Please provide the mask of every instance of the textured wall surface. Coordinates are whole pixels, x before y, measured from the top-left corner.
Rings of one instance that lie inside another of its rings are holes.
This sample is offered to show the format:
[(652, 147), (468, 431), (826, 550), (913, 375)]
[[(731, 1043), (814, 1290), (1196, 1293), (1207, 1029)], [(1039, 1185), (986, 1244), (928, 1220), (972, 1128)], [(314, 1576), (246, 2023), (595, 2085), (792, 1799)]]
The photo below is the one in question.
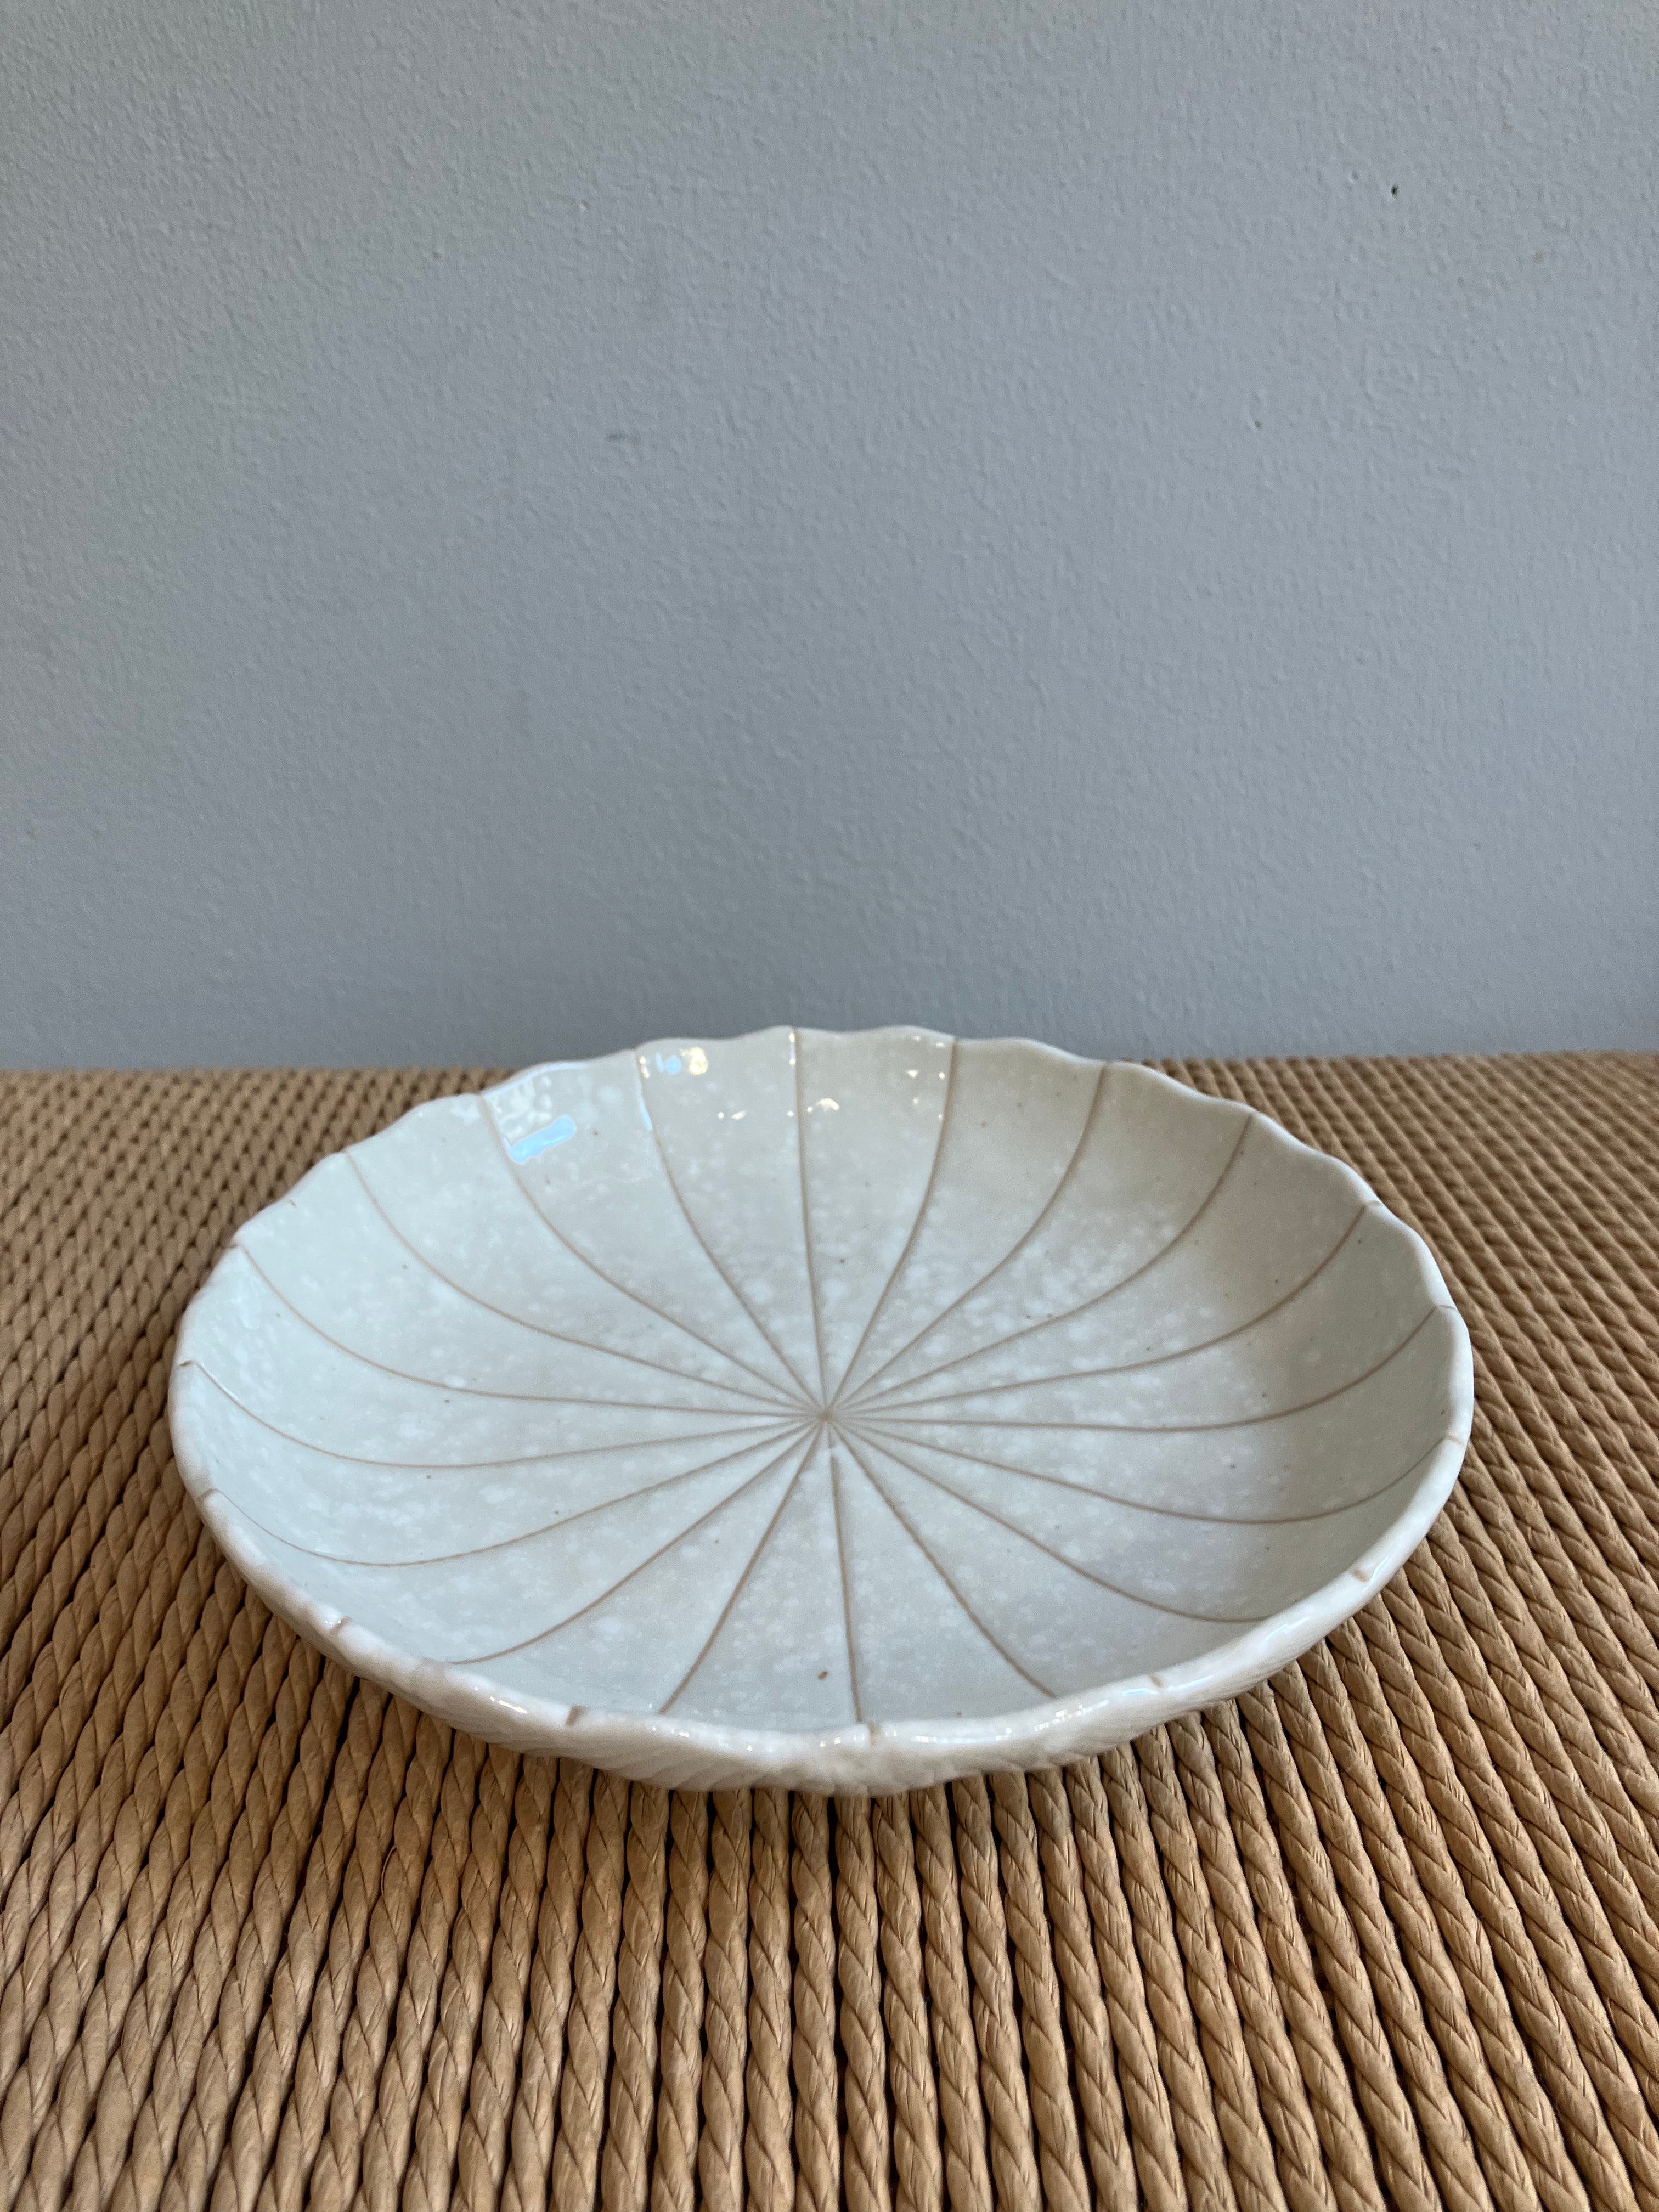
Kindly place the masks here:
[(1653, 1044), (1659, 1034), (1659, 31), (1633, 1), (1199, 4), (756, 0), (368, 0), (349, 9), (48, 0), (4, 10), (0, 126), (0, 1062), (518, 1061), (672, 1030), (909, 1018), (1127, 1054)]

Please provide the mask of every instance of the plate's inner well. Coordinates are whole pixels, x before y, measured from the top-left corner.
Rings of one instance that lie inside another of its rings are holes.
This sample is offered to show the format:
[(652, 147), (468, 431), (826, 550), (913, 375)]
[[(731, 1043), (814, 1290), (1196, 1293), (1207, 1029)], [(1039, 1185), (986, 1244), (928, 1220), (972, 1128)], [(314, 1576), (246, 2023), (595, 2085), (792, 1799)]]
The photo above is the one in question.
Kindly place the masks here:
[(1241, 1106), (1195, 1097), (1148, 1071), (902, 1030), (844, 1036), (784, 1030), (536, 1070), (489, 1094), (435, 1102), (320, 1167), (241, 1231), (189, 1319), (174, 1389), (201, 1462), (274, 1572), (399, 1650), (475, 1671), (502, 1695), (773, 1730), (1006, 1713), (1205, 1654), (1343, 1574), (1387, 1528), (1454, 1419), (1447, 1380), (1453, 1319), (1415, 1243), (1352, 1177)]

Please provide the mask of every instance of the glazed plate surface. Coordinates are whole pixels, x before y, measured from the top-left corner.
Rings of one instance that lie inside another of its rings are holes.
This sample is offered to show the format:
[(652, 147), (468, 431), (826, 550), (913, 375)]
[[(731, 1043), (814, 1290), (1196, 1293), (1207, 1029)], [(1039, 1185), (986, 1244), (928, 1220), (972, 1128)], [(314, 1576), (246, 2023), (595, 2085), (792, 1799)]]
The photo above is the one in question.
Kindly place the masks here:
[(966, 1042), (912, 1028), (844, 1034), (782, 1029), (534, 1068), (489, 1092), (436, 1101), (320, 1165), (239, 1232), (188, 1312), (172, 1375), (170, 1413), (179, 1466), (218, 1540), (274, 1607), (345, 1662), (477, 1733), (670, 1784), (892, 1790), (984, 1768), (1030, 1766), (1095, 1750), (1266, 1677), (1366, 1601), (1425, 1534), (1457, 1476), (1474, 1410), (1468, 1338), (1427, 1248), (1347, 1169), (1241, 1104), (1204, 1097), (1143, 1066), (1090, 1062), (1026, 1041)]

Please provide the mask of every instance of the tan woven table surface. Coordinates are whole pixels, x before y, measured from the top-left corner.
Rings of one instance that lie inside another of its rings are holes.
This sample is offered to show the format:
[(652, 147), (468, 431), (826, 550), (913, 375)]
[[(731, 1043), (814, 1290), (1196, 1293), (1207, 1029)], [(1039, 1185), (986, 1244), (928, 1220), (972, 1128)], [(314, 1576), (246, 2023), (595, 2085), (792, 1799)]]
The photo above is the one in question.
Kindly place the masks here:
[(1430, 1241), (1472, 1330), (1480, 1400), (1463, 1480), (1432, 1535), (1381, 1600), (1267, 1688), (1079, 1767), (865, 1803), (766, 1792), (676, 1796), (488, 1748), (319, 1660), (224, 1565), (184, 1495), (169, 1450), (164, 1392), (179, 1315), (232, 1231), (319, 1156), (471, 1078), (463, 1073), (0, 1076), (0, 2172), (8, 2205), (538, 2207), (908, 2207), (1148, 2205), (1226, 2212), (1659, 2204), (1659, 1059), (1607, 1057), (1174, 1065), (1199, 1088), (1243, 1098), (1352, 1164)]

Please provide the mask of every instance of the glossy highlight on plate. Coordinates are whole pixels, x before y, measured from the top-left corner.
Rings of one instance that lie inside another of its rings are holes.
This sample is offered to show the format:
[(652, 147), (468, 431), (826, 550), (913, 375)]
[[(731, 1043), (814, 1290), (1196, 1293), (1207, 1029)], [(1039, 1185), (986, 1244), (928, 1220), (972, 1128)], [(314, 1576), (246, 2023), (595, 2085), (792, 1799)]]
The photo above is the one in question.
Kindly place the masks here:
[(1469, 1341), (1427, 1249), (1352, 1172), (1255, 1112), (1130, 1064), (1090, 1062), (1028, 1041), (974, 1042), (898, 1028), (845, 1034), (785, 1028), (532, 1068), (490, 1091), (435, 1101), (319, 1166), (236, 1236), (185, 1318), (169, 1400), (179, 1462), (217, 1539), (271, 1604), (344, 1662), (477, 1733), (678, 1786), (757, 1782), (877, 1791), (1082, 1754), (1263, 1678), (1365, 1602), (1424, 1534), (1456, 1479), (1473, 1414)]

